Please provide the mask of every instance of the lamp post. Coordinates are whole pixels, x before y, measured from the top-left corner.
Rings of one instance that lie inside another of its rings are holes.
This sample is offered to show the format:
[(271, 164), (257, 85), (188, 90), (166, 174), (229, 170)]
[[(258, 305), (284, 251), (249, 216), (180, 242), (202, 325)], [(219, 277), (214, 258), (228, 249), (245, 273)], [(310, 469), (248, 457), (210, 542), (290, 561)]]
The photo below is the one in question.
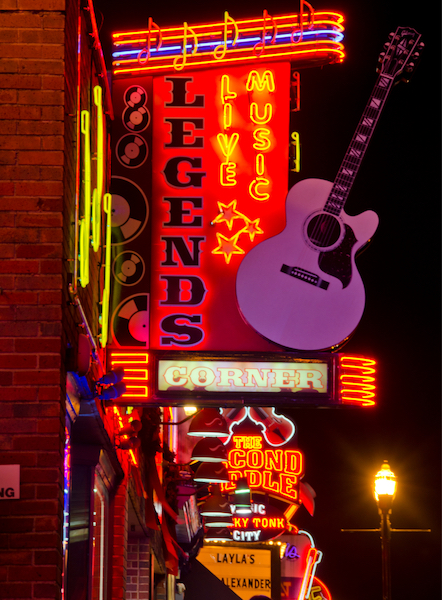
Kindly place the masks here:
[(381, 519), (380, 527), (382, 556), (382, 586), (383, 600), (391, 600), (391, 571), (390, 552), (391, 530), (390, 516), (391, 512), (392, 504), (396, 491), (396, 477), (385, 460), (382, 466), (375, 476), (374, 487), (374, 493)]
[(396, 478), (389, 466), (387, 461), (385, 461), (375, 476), (374, 487), (374, 495), (378, 506), (378, 510), (381, 517), (380, 529), (341, 529), (341, 532), (380, 532), (381, 536), (382, 560), (382, 586), (383, 600), (391, 600), (391, 576), (390, 547), (391, 533), (402, 532), (431, 532), (431, 529), (399, 529), (391, 528), (390, 517), (392, 504), (396, 491)]

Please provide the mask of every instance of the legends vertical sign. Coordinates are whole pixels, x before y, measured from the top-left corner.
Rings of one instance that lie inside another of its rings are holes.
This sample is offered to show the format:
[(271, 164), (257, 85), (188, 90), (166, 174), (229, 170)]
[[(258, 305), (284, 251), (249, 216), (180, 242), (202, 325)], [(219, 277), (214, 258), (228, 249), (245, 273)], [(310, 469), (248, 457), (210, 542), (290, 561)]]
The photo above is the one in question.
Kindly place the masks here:
[(288, 163), (290, 96), (290, 63), (275, 63), (267, 67), (244, 66), (154, 77), (154, 112), (152, 160), (152, 233), (150, 346), (157, 349), (208, 350), (255, 350), (266, 351), (276, 348), (255, 333), (243, 320), (236, 305), (235, 286), (236, 272), (242, 258), (255, 244), (278, 233), (284, 226), (284, 209), (288, 183)]

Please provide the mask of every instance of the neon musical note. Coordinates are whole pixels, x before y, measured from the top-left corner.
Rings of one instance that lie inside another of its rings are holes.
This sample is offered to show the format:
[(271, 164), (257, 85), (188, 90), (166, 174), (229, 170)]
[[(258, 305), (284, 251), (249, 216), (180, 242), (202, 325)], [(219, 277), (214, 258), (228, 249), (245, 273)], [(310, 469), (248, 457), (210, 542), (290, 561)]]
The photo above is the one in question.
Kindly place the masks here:
[(197, 36), (193, 30), (189, 27), (187, 22), (184, 22), (183, 39), (183, 45), (182, 54), (178, 56), (174, 59), (173, 64), (175, 70), (182, 70), (187, 62), (187, 58), (188, 54), (187, 49), (188, 34), (190, 34), (193, 40), (193, 45), (192, 52), (189, 54), (192, 56), (196, 54), (198, 49), (198, 40)]
[(238, 27), (234, 19), (230, 17), (227, 11), (224, 12), (224, 22), (223, 39), (223, 43), (217, 46), (212, 54), (217, 61), (223, 59), (227, 51), (228, 37), (228, 26), (230, 22), (233, 25), (235, 33), (232, 42), (232, 48), (236, 45), (239, 33)]
[(274, 44), (276, 38), (277, 32), (277, 26), (273, 18), (265, 8), (263, 14), (263, 25), (261, 41), (256, 44), (253, 49), (254, 53), (258, 56), (260, 56), (264, 50), (266, 45), (267, 23), (267, 19), (270, 19), (272, 26), (273, 30), (273, 34), (270, 43), (270, 45)]
[[(299, 30), (295, 27), (292, 31), (291, 36), (291, 43), (294, 44), (299, 43), (303, 40), (304, 20), (303, 14), (305, 5), (307, 7), (308, 15), (308, 20), (307, 25), (310, 30), (314, 23), (314, 8), (310, 3), (305, 0), (300, 0), (299, 25)], [(295, 42), (295, 34), (298, 38)]]
[[(155, 28), (157, 31), (155, 35), (157, 36), (156, 45), (155, 51), (158, 52), (162, 45), (162, 33), (160, 28), (149, 16), (148, 21), (148, 31), (146, 39), (146, 45), (139, 53), (137, 57), (138, 63), (142, 65), (146, 64), (149, 59), (151, 54), (152, 34), (152, 28)], [(144, 52), (146, 56), (144, 59)]]

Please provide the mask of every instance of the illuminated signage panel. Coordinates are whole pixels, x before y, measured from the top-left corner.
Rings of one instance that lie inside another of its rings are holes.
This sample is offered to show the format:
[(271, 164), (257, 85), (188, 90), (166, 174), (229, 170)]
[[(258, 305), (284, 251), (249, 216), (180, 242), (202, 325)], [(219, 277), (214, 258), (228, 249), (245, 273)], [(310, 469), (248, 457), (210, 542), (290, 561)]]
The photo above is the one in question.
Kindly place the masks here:
[(202, 564), (214, 575), (243, 600), (250, 600), (253, 596), (260, 595), (271, 597), (272, 588), (271, 557), (271, 551), (262, 549), (215, 546), (202, 547), (198, 554), (197, 560)]
[(212, 353), (185, 354), (180, 352), (162, 352), (115, 349), (108, 353), (111, 368), (121, 367), (125, 370), (124, 380), (127, 389), (124, 395), (112, 402), (124, 405), (155, 405), (182, 406), (190, 403), (199, 406), (236, 406), (238, 402), (243, 402), (254, 408), (248, 409), (253, 420), (260, 406), (279, 406), (290, 407), (308, 405), (327, 407), (348, 405), (369, 407), (375, 404), (376, 392), (376, 362), (368, 358), (341, 354), (325, 353), (307, 358), (291, 354), (265, 354), (265, 361), (262, 355), (247, 353), (229, 356)]
[(279, 232), (288, 188), (290, 91), (290, 63), (283, 62), (267, 65), (228, 67), (210, 72), (200, 71), (154, 77), (153, 87), (152, 186), (152, 238), (150, 317), (150, 347), (155, 349), (204, 350), (251, 350), (268, 351), (275, 347), (252, 330), (241, 317), (237, 307), (235, 287), (237, 269), (244, 255), (260, 241)]
[(233, 392), (240, 393), (270, 393), (274, 394), (283, 391), (295, 394), (302, 391), (312, 391), (321, 394), (326, 394), (328, 390), (328, 362), (321, 362), (309, 363), (304, 361), (294, 362), (251, 362), (229, 361), (206, 361), (162, 360), (158, 361), (158, 391), (164, 391), (178, 389), (182, 392), (183, 388), (191, 391), (197, 388), (198, 392), (219, 393)]

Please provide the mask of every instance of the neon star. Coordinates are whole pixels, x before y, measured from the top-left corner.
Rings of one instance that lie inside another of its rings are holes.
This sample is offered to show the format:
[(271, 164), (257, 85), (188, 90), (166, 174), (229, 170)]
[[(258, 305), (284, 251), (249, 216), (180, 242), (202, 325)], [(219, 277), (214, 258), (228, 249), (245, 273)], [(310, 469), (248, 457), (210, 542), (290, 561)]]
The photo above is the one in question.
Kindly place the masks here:
[(218, 201), (217, 203), (220, 212), (217, 216), (211, 223), (217, 223), (226, 222), (229, 230), (232, 230), (233, 225), (233, 221), (240, 218), (245, 219), (244, 215), (236, 210), (237, 201), (233, 200), (228, 206)]
[(240, 248), (237, 243), (240, 233), (239, 232), (231, 238), (228, 238), (219, 233), (216, 233), (217, 238), (219, 246), (212, 251), (213, 254), (223, 254), (227, 265), (229, 264), (233, 254), (245, 254), (244, 250)]
[(252, 221), (246, 217), (245, 216), (246, 223), (245, 227), (242, 229), (240, 233), (247, 233), (249, 236), (251, 241), (254, 241), (254, 238), (256, 234), (262, 234), (263, 230), (259, 227), (259, 223), (260, 219), (259, 218)]

